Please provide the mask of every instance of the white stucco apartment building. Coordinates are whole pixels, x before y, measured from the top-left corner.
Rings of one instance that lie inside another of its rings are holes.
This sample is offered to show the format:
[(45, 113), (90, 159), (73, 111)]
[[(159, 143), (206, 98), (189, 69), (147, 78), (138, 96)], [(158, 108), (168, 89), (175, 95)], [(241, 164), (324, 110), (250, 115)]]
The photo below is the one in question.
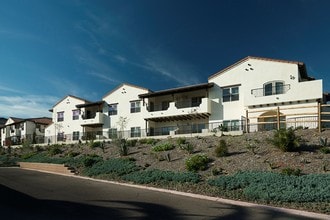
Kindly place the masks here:
[(36, 118), (32, 118), (24, 119), (20, 118), (10, 117), (0, 129), (1, 136), (0, 140), (2, 141), (1, 146), (7, 146), (20, 145), (26, 142), (33, 144), (37, 144), (44, 143), (45, 128), (51, 123), (51, 119), (46, 117)]
[(53, 137), (56, 133), (57, 138), (50, 142), (93, 138), (108, 139), (120, 137), (131, 138), (151, 136), (200, 133), (209, 134), (218, 130), (246, 132), (274, 129), (281, 127), (300, 126), (311, 128), (318, 127), (317, 118), (319, 114), (319, 105), (329, 100), (329, 95), (323, 95), (322, 80), (316, 80), (308, 76), (305, 64), (300, 62), (254, 57), (247, 57), (210, 76), (207, 83), (156, 91), (129, 84), (122, 84), (105, 95), (101, 101), (92, 102), (72, 96), (66, 97), (53, 106), (53, 124), (46, 129), (46, 136)]

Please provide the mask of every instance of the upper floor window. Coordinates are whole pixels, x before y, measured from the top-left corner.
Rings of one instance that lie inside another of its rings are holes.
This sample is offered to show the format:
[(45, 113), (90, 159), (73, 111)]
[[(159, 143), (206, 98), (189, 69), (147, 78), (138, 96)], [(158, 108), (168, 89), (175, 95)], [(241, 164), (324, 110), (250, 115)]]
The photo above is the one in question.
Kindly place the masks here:
[(227, 102), (240, 100), (239, 99), (239, 87), (237, 86), (233, 87), (228, 87), (223, 89), (223, 102)]
[(141, 111), (140, 102), (141, 101), (132, 101), (130, 105), (130, 112), (133, 113), (140, 112)]
[(281, 81), (272, 81), (274, 82), (269, 82), (264, 84), (264, 96), (274, 95), (279, 94), (283, 94), (284, 92), (284, 83)]
[(79, 109), (75, 109), (77, 110), (73, 110), (72, 113), (72, 120), (78, 120), (79, 119), (80, 111)]
[(109, 104), (109, 115), (117, 115), (117, 108), (118, 104)]
[(57, 112), (57, 121), (59, 122), (64, 121), (64, 112)]

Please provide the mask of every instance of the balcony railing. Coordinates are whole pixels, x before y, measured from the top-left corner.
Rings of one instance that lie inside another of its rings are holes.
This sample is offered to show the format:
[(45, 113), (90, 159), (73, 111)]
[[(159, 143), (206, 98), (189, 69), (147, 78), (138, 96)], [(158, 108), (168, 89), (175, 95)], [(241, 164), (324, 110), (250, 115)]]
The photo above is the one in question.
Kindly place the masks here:
[(252, 89), (250, 93), (256, 97), (260, 97), (274, 95), (283, 94), (287, 93), (288, 90), (290, 90), (290, 84), (286, 84), (286, 85), (277, 86), (273, 86), (268, 88), (262, 88)]
[[(104, 118), (104, 114), (100, 112), (96, 112), (95, 114), (89, 116), (89, 117), (83, 118), (82, 122), (81, 123), (82, 126), (87, 125), (92, 125), (103, 124)], [(93, 116), (95, 117), (90, 117), (92, 116)]]
[(167, 117), (176, 116), (194, 114), (210, 114), (210, 100), (207, 98), (202, 98), (200, 102), (190, 102), (192, 101), (186, 102), (170, 102), (168, 106), (153, 106), (153, 108), (149, 108), (148, 111), (147, 115), (144, 117), (149, 119), (156, 118)]

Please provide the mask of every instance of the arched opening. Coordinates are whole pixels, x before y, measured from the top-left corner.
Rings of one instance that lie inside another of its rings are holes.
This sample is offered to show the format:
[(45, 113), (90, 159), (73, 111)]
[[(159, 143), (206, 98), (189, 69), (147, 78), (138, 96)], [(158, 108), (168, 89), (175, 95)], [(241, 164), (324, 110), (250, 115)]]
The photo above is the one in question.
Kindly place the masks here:
[(286, 118), (284, 117), (282, 113), (278, 112), (275, 110), (271, 110), (261, 114), (258, 118), (258, 129), (259, 131), (263, 131), (274, 130), (278, 128), (278, 117), (279, 115), (280, 124), (280, 128), (285, 128), (285, 123), (282, 122), (285, 121)]

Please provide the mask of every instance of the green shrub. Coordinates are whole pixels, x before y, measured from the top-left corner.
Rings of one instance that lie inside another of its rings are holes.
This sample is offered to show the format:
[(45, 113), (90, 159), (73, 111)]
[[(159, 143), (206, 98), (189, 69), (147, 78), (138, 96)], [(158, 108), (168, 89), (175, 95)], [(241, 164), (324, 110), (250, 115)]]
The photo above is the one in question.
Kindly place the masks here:
[(144, 139), (140, 139), (139, 142), (141, 144), (145, 144), (152, 145), (156, 144), (159, 140), (152, 138), (142, 138)]
[(24, 160), (30, 158), (36, 154), (35, 152), (28, 152), (30, 153), (26, 153), (20, 156), (20, 158)]
[(119, 148), (119, 152), (121, 156), (127, 156), (128, 154), (128, 146), (129, 148), (128, 141), (125, 139), (116, 139), (114, 142), (115, 145)]
[(84, 170), (84, 174), (88, 176), (95, 176), (103, 174), (114, 174), (118, 176), (121, 176), (139, 170), (139, 168), (135, 163), (134, 161), (130, 161), (129, 159), (115, 158), (113, 158), (108, 160), (99, 162), (94, 164), (93, 166), (89, 168)]
[(179, 147), (181, 150), (185, 150), (186, 151), (190, 154), (192, 154), (194, 151), (194, 146), (193, 145), (189, 143), (187, 143), (179, 145)]
[(320, 146), (322, 147), (326, 147), (327, 145), (327, 140), (329, 139), (320, 137), (319, 140)]
[(177, 144), (178, 145), (186, 144), (186, 139), (184, 137), (180, 137), (176, 140)]
[(225, 140), (221, 139), (218, 146), (215, 149), (215, 153), (216, 157), (223, 157), (228, 155), (228, 149), (227, 144)]
[(328, 147), (323, 147), (319, 150), (323, 153), (326, 154), (330, 154), (330, 148)]
[(174, 149), (175, 147), (174, 145), (168, 142), (164, 143), (161, 143), (156, 145), (152, 147), (152, 150), (156, 152), (162, 151), (166, 151)]
[(81, 154), (77, 152), (70, 151), (67, 155), (67, 156), (72, 158), (77, 156)]
[(49, 156), (54, 156), (62, 153), (62, 150), (60, 145), (53, 145), (49, 147), (48, 152)]
[(299, 148), (299, 144), (298, 139), (295, 135), (294, 130), (291, 128), (287, 128), (289, 129), (280, 129), (275, 132), (272, 140), (271, 141), (274, 145), (282, 151), (284, 152), (288, 152), (297, 150)]
[(131, 147), (135, 147), (137, 142), (139, 141), (136, 139), (130, 139), (132, 140), (127, 140), (126, 142), (127, 146)]
[(295, 169), (291, 168), (287, 167), (289, 168), (285, 168), (281, 170), (281, 174), (288, 175), (300, 176), (302, 174), (300, 169)]
[(123, 177), (124, 180), (131, 181), (135, 183), (142, 184), (156, 183), (163, 182), (172, 182), (185, 183), (183, 182), (197, 183), (200, 181), (200, 177), (197, 173), (187, 172), (181, 173), (177, 172), (160, 170), (156, 169), (151, 169), (153, 170), (145, 170), (137, 172), (133, 172), (124, 176)]
[(201, 154), (197, 154), (192, 156), (185, 161), (186, 169), (189, 171), (193, 171), (195, 172), (201, 170), (206, 170), (207, 167), (210, 160), (206, 155)]
[(101, 148), (103, 143), (99, 141), (94, 141), (96, 142), (92, 141), (90, 143), (90, 148), (94, 149), (97, 148)]
[(88, 155), (90, 156), (85, 156), (83, 159), (83, 163), (84, 167), (91, 167), (95, 164), (102, 161), (102, 158), (100, 156), (94, 155)]
[(221, 176), (207, 181), (210, 185), (218, 187), (223, 190), (241, 190), (245, 197), (250, 200), (257, 200), (269, 202), (271, 201), (276, 202), (330, 202), (330, 175), (326, 174), (313, 174), (298, 176), (283, 175), (278, 173), (268, 172), (247, 171), (243, 172), (239, 172), (233, 175), (227, 176)]

